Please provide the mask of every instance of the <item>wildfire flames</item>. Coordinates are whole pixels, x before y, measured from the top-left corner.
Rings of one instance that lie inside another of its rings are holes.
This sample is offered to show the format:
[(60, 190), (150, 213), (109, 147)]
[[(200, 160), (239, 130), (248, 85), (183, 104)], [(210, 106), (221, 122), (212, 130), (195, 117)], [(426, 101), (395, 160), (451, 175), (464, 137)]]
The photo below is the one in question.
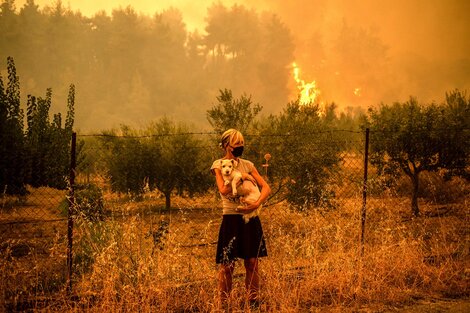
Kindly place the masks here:
[(361, 96), (361, 90), (362, 92), (361, 88), (357, 87), (359, 88), (355, 88), (353, 92), (355, 96)]
[(294, 79), (297, 83), (297, 87), (299, 90), (299, 103), (302, 105), (309, 105), (315, 103), (321, 91), (316, 87), (316, 80), (309, 83), (305, 83), (305, 81), (300, 78), (300, 72), (299, 68), (295, 62), (293, 64), (293, 69)]
[[(300, 76), (300, 70), (295, 61), (292, 65), (293, 73), (293, 77), (296, 83), (296, 86), (298, 90), (299, 104), (305, 106), (315, 104), (319, 104), (319, 113), (320, 115), (325, 113), (325, 109), (324, 102), (320, 100), (320, 89), (316, 85), (316, 81), (314, 80), (308, 83), (305, 82)], [(358, 98), (362, 97), (363, 90), (360, 86), (353, 89), (353, 95)], [(339, 75), (338, 71), (335, 75)]]

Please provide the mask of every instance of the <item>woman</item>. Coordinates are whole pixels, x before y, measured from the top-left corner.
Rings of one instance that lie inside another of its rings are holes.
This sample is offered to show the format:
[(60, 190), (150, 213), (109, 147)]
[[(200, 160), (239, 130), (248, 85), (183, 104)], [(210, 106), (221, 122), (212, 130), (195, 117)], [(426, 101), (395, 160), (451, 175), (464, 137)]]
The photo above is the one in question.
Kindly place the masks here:
[(238, 163), (237, 169), (242, 173), (242, 179), (253, 181), (261, 190), (260, 198), (255, 202), (251, 203), (246, 202), (241, 205), (239, 199), (232, 197), (232, 191), (230, 185), (225, 185), (220, 166), (221, 159), (214, 161), (210, 171), (215, 175), (218, 188), (222, 198), (223, 217), (218, 239), (216, 261), (220, 266), (218, 278), (218, 284), (221, 300), (224, 304), (229, 296), (232, 286), (232, 277), (236, 259), (243, 259), (246, 272), (245, 283), (248, 301), (252, 304), (256, 304), (258, 300), (259, 285), (258, 264), (258, 258), (267, 256), (267, 252), (260, 220), (257, 216), (245, 223), (242, 217), (243, 213), (249, 213), (257, 209), (267, 198), (271, 191), (270, 187), (259, 173), (252, 162), (241, 158), (244, 146), (244, 137), (238, 130), (230, 129), (222, 133), (220, 145), (225, 151), (224, 159), (235, 159)]

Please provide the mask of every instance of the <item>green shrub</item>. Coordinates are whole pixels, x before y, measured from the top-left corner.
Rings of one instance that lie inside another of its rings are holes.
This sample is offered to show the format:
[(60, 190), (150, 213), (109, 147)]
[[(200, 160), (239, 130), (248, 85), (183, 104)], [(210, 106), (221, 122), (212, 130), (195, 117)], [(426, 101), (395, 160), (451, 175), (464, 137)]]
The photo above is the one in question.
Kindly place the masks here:
[[(103, 196), (101, 188), (94, 184), (80, 184), (76, 185), (74, 194), (75, 210), (75, 214), (79, 216), (80, 218), (91, 221), (98, 221), (103, 220), (104, 216), (104, 203)], [(69, 207), (69, 199), (67, 198), (61, 202), (59, 206), (59, 210), (63, 216), (67, 216)]]
[(104, 216), (104, 205), (103, 196), (101, 188), (94, 184), (77, 185), (75, 192), (76, 213), (80, 215), (83, 218), (91, 221), (95, 221), (102, 220)]

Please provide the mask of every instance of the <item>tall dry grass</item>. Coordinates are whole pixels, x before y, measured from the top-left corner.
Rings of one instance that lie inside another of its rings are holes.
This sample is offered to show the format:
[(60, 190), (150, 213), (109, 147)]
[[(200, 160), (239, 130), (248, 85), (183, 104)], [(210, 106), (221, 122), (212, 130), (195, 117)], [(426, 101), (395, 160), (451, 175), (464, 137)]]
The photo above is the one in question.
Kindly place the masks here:
[[(410, 218), (408, 198), (382, 198), (368, 200), (364, 253), (361, 257), (360, 232), (361, 198), (343, 199), (341, 206), (331, 211), (313, 210), (308, 214), (292, 211), (284, 204), (266, 207), (261, 216), (267, 242), (269, 256), (260, 261), (261, 289), (261, 312), (354, 311), (364, 307), (381, 310), (390, 305), (404, 305), (419, 299), (438, 297), (465, 297), (470, 295), (469, 221), (468, 200), (448, 210), (442, 215), (426, 214), (436, 210), (433, 206), (422, 203), (423, 217)], [(215, 243), (221, 216), (218, 209), (208, 209), (196, 203), (181, 205), (179, 210), (166, 211), (156, 208), (156, 199), (149, 199), (138, 202), (116, 200), (112, 202), (112, 214), (105, 221), (93, 222), (78, 218), (75, 223), (73, 296), (71, 301), (62, 289), (48, 296), (55, 301), (35, 302), (31, 307), (40, 311), (141, 312), (214, 312), (218, 310), (217, 267), (214, 263)], [(245, 304), (244, 269), (241, 261), (236, 268), (230, 307), (233, 311), (250, 311)], [(1, 288), (11, 288), (13, 282), (6, 283), (16, 259), (2, 254), (1, 261), (2, 279)], [(162, 220), (168, 223), (167, 231), (156, 237)]]

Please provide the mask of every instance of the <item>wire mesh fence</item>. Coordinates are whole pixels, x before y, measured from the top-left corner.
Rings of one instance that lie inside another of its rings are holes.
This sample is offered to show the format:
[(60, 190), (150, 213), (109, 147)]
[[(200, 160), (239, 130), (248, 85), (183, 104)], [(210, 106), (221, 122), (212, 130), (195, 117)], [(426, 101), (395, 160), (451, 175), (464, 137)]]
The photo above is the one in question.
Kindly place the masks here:
[[(8, 303), (25, 301), (52, 294), (66, 287), (67, 277), (76, 294), (97, 293), (105, 287), (107, 281), (118, 280), (121, 285), (115, 292), (126, 286), (136, 286), (151, 279), (154, 286), (172, 288), (205, 282), (210, 285), (215, 278), (215, 246), (222, 215), (221, 200), (209, 169), (213, 161), (222, 157), (223, 153), (218, 147), (217, 136), (211, 133), (186, 133), (161, 136), (116, 136), (110, 135), (78, 136), (75, 152), (76, 166), (72, 170), (74, 180), (68, 191), (44, 187), (31, 188), (26, 196), (18, 197), (3, 196), (0, 218), (0, 233), (4, 272), (2, 301)], [(271, 186), (273, 193), (263, 207), (261, 216), (270, 258), (267, 268), (280, 266), (286, 269), (285, 275), (300, 268), (307, 272), (320, 261), (322, 252), (340, 250), (359, 257), (361, 249), (387, 237), (375, 228), (383, 222), (379, 212), (365, 225), (365, 202), (376, 213), (386, 207), (401, 206), (395, 214), (407, 216), (402, 209), (411, 206), (410, 181), (406, 176), (390, 181), (391, 173), (383, 174), (377, 165), (369, 164), (369, 172), (365, 177), (366, 136), (364, 132), (334, 131), (296, 135), (246, 135), (245, 157), (252, 161)], [(425, 215), (444, 215), (468, 206), (468, 181), (460, 177), (446, 177), (445, 173), (437, 171), (421, 174), (420, 205)], [(73, 220), (73, 237), (67, 240), (67, 220), (69, 209)], [(347, 224), (337, 224), (341, 218), (349, 220)], [(366, 239), (361, 241), (365, 231)]]
[(65, 253), (67, 245), (67, 215), (68, 205), (66, 201), (67, 191), (44, 187), (39, 188), (28, 188), (28, 194), (19, 198), (5, 195), (1, 198), (0, 221), (0, 249), (3, 274), (1, 286), (2, 292), (2, 304), (20, 299), (32, 299), (36, 300), (62, 290), (66, 275), (66, 257)]

